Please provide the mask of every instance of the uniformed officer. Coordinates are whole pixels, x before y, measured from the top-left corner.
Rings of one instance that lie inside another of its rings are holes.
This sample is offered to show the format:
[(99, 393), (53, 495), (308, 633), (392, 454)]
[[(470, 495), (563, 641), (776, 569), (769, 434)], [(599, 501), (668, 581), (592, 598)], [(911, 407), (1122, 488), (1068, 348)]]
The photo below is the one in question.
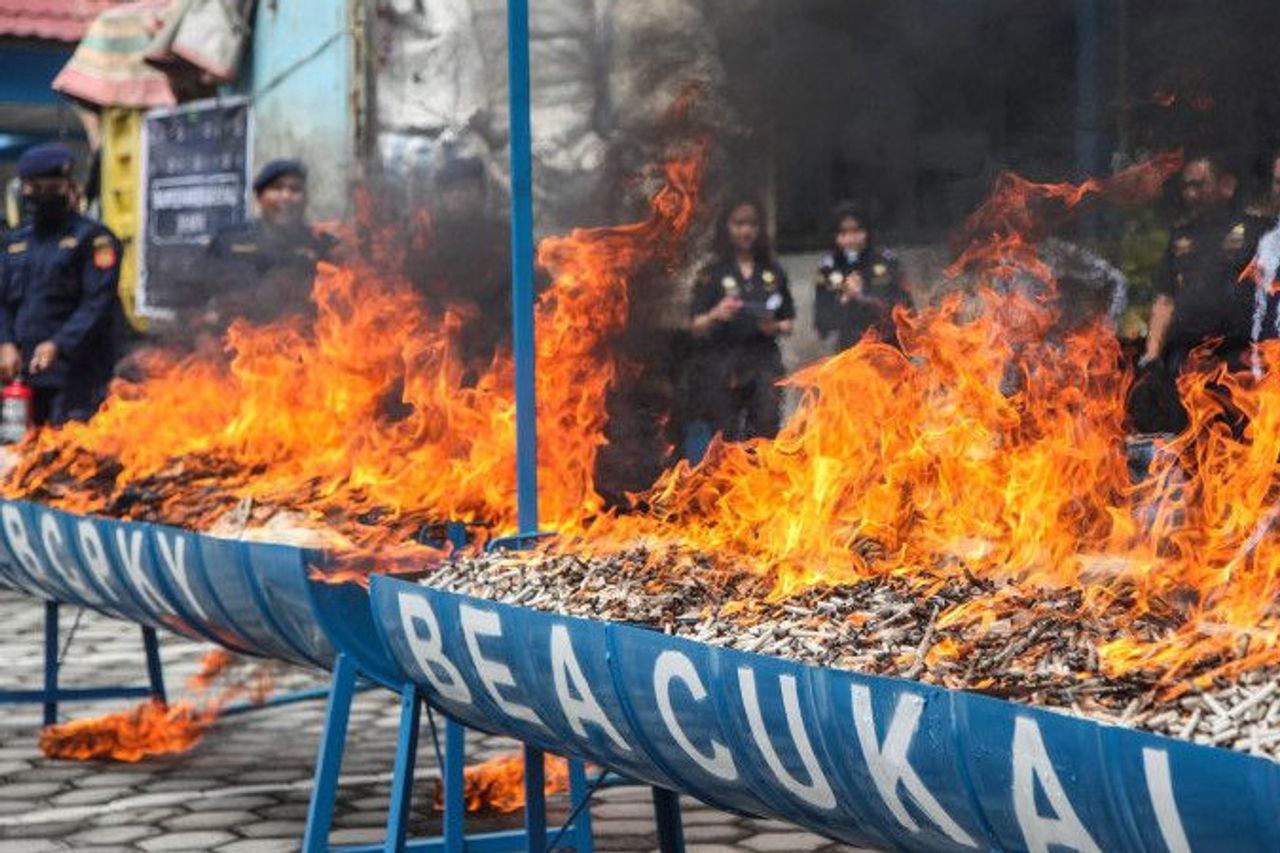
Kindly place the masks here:
[(777, 338), (792, 333), (795, 309), (786, 274), (776, 262), (765, 230), (763, 207), (754, 199), (741, 199), (727, 206), (717, 225), (714, 247), (716, 259), (700, 273), (693, 292), (691, 328), (695, 343), (687, 380), (688, 412), (692, 420), (704, 422), (712, 433), (719, 433), (729, 440), (776, 436), (781, 424), (781, 392), (776, 383), (785, 374)]
[(36, 423), (57, 425), (74, 420), (88, 420), (101, 405), (119, 352), (123, 315), (118, 293), (121, 246), (114, 234), (101, 223), (81, 215), (75, 207), (78, 189), (72, 177), (73, 159), (69, 150), (59, 143), (37, 145), (22, 153), (17, 166), (27, 224), (9, 234), (0, 261), (0, 377), (7, 381), (24, 373), (34, 393), (33, 413)]
[(910, 304), (910, 298), (903, 286), (899, 260), (893, 251), (876, 245), (872, 239), (869, 222), (863, 210), (855, 204), (845, 203), (836, 208), (833, 218), (834, 247), (822, 260), (815, 281), (814, 323), (821, 338), (836, 333), (839, 350), (844, 350), (858, 343), (869, 329), (875, 329), (880, 339), (893, 344), (897, 341), (892, 314), (894, 306)]
[(1242, 286), (1241, 275), (1253, 257), (1258, 239), (1269, 227), (1266, 220), (1238, 209), (1235, 203), (1238, 180), (1220, 158), (1211, 154), (1190, 158), (1182, 170), (1182, 196), (1188, 214), (1174, 226), (1155, 281), (1157, 296), (1153, 309), (1143, 364), (1162, 358), (1174, 374), (1180, 369), (1190, 349), (1212, 339), (1222, 339), (1216, 350), (1225, 361), (1238, 361), (1252, 340), (1254, 293), (1251, 287)]
[(261, 217), (226, 229), (217, 235), (209, 247), (212, 275), (207, 306), (199, 322), (200, 330), (218, 335), (237, 317), (255, 324), (267, 324), (287, 314), (308, 314), (313, 308), (310, 298), (316, 263), (329, 258), (336, 242), (332, 236), (315, 231), (306, 221), (307, 169), (300, 160), (276, 159), (261, 167), (252, 185)]
[(1183, 166), (1181, 193), (1187, 214), (1172, 227), (1170, 239), (1155, 280), (1156, 291), (1145, 352), (1138, 365), (1144, 371), (1161, 366), (1166, 374), (1164, 414), (1156, 418), (1159, 423), (1138, 426), (1145, 431), (1177, 431), (1185, 427), (1186, 419), (1178, 403), (1173, 381), (1182, 370), (1192, 349), (1210, 345), (1215, 355), (1233, 370), (1246, 367), (1255, 327), (1255, 287), (1243, 274), (1253, 258), (1259, 238), (1270, 227), (1268, 221), (1240, 210), (1236, 202), (1238, 179), (1220, 155), (1194, 153)]

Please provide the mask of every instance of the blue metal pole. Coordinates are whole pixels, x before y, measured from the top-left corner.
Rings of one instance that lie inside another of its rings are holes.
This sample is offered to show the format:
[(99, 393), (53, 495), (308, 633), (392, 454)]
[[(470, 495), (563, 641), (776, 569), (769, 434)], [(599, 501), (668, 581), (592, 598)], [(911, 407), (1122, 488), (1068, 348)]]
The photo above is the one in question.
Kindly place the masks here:
[(533, 286), (534, 268), (531, 131), (528, 0), (508, 0), (510, 148), (512, 211), (512, 293), (516, 404), (518, 525), (521, 535), (531, 536), (538, 533), (537, 453), (535, 372), (536, 368)]
[(59, 606), (58, 602), (48, 601), (45, 605), (44, 646), (44, 690), (43, 717), (45, 727), (57, 723), (59, 651), (58, 647), (59, 631), (58, 624)]

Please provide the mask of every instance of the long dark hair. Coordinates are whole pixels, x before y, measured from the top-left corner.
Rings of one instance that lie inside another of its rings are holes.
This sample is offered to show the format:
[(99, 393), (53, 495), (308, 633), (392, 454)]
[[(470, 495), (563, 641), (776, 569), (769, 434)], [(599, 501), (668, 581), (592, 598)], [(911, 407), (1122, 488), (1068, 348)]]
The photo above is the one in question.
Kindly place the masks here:
[(766, 267), (774, 263), (773, 249), (768, 234), (764, 207), (757, 197), (745, 195), (731, 196), (729, 203), (723, 207), (720, 215), (717, 220), (712, 248), (718, 260), (728, 263), (734, 262), (736, 252), (729, 236), (729, 221), (733, 213), (739, 208), (746, 206), (753, 207), (759, 220), (759, 233), (751, 251), (755, 264), (759, 267)]

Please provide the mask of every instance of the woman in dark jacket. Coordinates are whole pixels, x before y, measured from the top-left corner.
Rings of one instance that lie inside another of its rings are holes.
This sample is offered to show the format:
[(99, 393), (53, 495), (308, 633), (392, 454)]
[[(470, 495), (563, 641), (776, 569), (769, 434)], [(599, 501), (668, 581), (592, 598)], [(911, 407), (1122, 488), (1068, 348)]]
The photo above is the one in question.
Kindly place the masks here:
[(714, 246), (715, 259), (700, 273), (693, 293), (691, 330), (695, 343), (688, 381), (689, 414), (729, 440), (776, 436), (780, 426), (781, 391), (776, 384), (784, 373), (778, 338), (792, 332), (795, 310), (786, 275), (776, 262), (766, 233), (763, 206), (753, 198), (737, 198), (725, 208), (717, 224)]
[(833, 249), (823, 258), (815, 280), (815, 327), (821, 337), (837, 334), (839, 350), (854, 346), (870, 329), (875, 329), (881, 340), (896, 345), (897, 339), (892, 317), (893, 308), (898, 305), (910, 305), (910, 299), (902, 284), (900, 264), (895, 253), (874, 244), (866, 214), (856, 205), (847, 202), (837, 208), (833, 216)]

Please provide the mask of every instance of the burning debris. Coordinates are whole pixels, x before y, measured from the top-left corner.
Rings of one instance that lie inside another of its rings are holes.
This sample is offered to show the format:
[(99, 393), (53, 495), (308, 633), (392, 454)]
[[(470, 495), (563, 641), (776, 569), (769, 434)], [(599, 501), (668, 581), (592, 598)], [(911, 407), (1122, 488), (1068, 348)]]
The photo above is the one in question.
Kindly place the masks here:
[[(519, 753), (498, 756), (482, 763), (466, 767), (464, 773), (464, 794), (467, 812), (488, 811), (505, 814), (521, 810), (525, 804), (523, 757)], [(544, 755), (544, 792), (548, 795), (565, 792), (569, 789), (569, 768), (566, 760), (557, 756)], [(434, 808), (439, 811), (444, 809), (443, 786), (437, 785), (434, 797)]]
[(202, 709), (192, 702), (180, 702), (170, 706), (155, 700), (148, 700), (128, 711), (51, 726), (41, 733), (38, 745), (47, 757), (83, 760), (101, 758), (133, 763), (153, 755), (184, 752), (198, 743), (207, 728), (217, 716), (216, 710)]
[(146, 699), (130, 710), (49, 726), (40, 733), (39, 748), (46, 757), (76, 760), (103, 759), (133, 763), (151, 756), (186, 752), (195, 746), (229, 703), (238, 699), (261, 705), (270, 695), (284, 665), (274, 661), (249, 660), (219, 649), (207, 653), (201, 660), (200, 670), (188, 679), (187, 686), (197, 697), (167, 705), (155, 699)]

